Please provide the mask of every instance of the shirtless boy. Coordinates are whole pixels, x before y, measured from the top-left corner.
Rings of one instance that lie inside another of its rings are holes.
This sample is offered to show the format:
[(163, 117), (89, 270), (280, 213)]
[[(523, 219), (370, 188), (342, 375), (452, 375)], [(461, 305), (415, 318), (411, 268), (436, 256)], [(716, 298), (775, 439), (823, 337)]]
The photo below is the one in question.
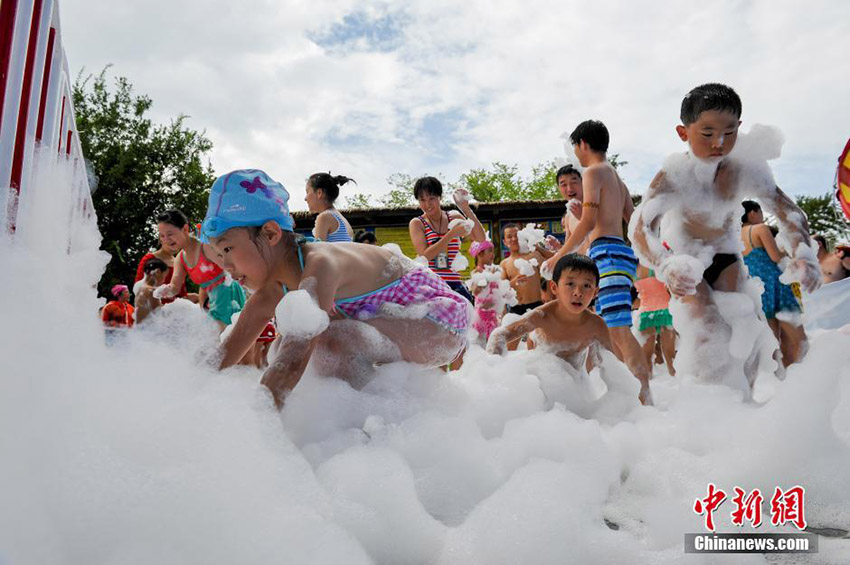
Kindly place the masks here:
[[(549, 289), (555, 299), (533, 310), (514, 323), (496, 330), (492, 333), (487, 345), (487, 352), (497, 354), (504, 354), (509, 343), (534, 331), (538, 347), (543, 345), (554, 350), (555, 354), (577, 368), (584, 366), (583, 354), (590, 347), (601, 346), (613, 352), (613, 347), (607, 325), (600, 317), (589, 310), (588, 306), (597, 293), (600, 273), (592, 259), (582, 255), (573, 253), (560, 258), (555, 265), (552, 280), (548, 281)], [(648, 384), (642, 383), (640, 398), (642, 402), (649, 396)]]
[[(671, 308), (681, 305), (684, 316), (673, 319), (692, 319), (687, 325), (675, 324), (682, 337), (682, 351), (687, 347), (692, 366), (687, 368), (700, 378), (716, 380), (740, 379), (734, 364), (743, 361), (743, 372), (751, 387), (758, 370), (760, 344), (756, 338), (741, 333), (733, 349), (733, 329), (718, 307), (718, 291), (733, 299), (737, 311), (726, 314), (748, 317), (755, 323), (761, 308), (743, 311), (740, 293), (744, 291), (747, 276), (742, 264), (739, 221), (740, 203), (745, 197), (757, 197), (765, 210), (775, 216), (791, 248), (792, 269), (806, 291), (811, 292), (820, 285), (820, 269), (809, 244), (808, 225), (804, 214), (776, 185), (765, 163), (759, 168), (730, 154), (737, 141), (742, 106), (739, 96), (729, 87), (721, 84), (706, 84), (694, 88), (683, 100), (681, 110), (682, 125), (675, 127), (679, 137), (689, 145), (689, 153), (671, 156), (653, 181), (630, 226), (630, 236), (642, 263), (656, 270), (658, 278), (666, 283), (672, 295)], [(752, 340), (751, 352), (739, 352), (743, 338)], [(665, 216), (664, 233), (660, 222)]]
[[(556, 173), (556, 180), (559, 192), (569, 205), (562, 218), (562, 223), (565, 234), (565, 241), (570, 237), (577, 227), (582, 215), (583, 189), (581, 172), (573, 166), (568, 164), (560, 168)], [(578, 247), (577, 252), (586, 255), (588, 247), (586, 238)]]
[(623, 238), (623, 221), (628, 222), (634, 209), (628, 189), (607, 160), (609, 137), (608, 130), (602, 122), (589, 120), (580, 124), (569, 136), (576, 156), (584, 168), (582, 216), (580, 221), (555, 256), (544, 263), (543, 272), (551, 272), (560, 258), (577, 250), (585, 240), (589, 240), (588, 255), (596, 264), (600, 273), (599, 295), (596, 308), (608, 327), (619, 356), (641, 383), (641, 401), (648, 402), (650, 369), (640, 347), (630, 328), (632, 300), (631, 294), (638, 262), (633, 252)]
[[(540, 275), (539, 269), (544, 260), (553, 255), (551, 253), (539, 246), (526, 253), (521, 253), (518, 232), (520, 228), (519, 224), (509, 223), (503, 229), (503, 240), (511, 255), (500, 263), (502, 270), (502, 277), (510, 282), (517, 295), (517, 304), (509, 309), (510, 313), (522, 315), (542, 304), (541, 292), (539, 283)], [(522, 274), (516, 264), (519, 259), (528, 261), (535, 259), (537, 263), (532, 274)]]

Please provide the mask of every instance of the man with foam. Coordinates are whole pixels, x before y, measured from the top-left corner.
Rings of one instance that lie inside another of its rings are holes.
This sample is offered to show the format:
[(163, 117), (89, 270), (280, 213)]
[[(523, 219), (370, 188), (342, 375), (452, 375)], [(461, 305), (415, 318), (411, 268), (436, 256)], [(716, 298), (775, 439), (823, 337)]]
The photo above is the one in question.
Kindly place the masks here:
[(680, 139), (689, 145), (688, 153), (671, 155), (652, 182), (642, 203), (632, 217), (629, 234), (642, 264), (655, 269), (659, 279), (666, 283), (673, 297), (670, 307), (676, 329), (682, 338), (677, 367), (700, 378), (724, 382), (750, 393), (760, 362), (770, 361), (776, 346), (761, 315), (760, 292), (756, 284), (749, 282), (742, 262), (739, 219), (741, 201), (748, 197), (758, 198), (764, 209), (775, 216), (792, 256), (785, 274), (789, 280), (798, 280), (809, 293), (821, 285), (818, 264), (810, 244), (807, 221), (801, 210), (776, 185), (767, 161), (778, 156), (782, 138), (775, 129), (756, 125), (748, 135), (738, 135), (742, 105), (739, 97), (730, 87), (720, 84), (705, 84), (692, 89), (681, 104), (681, 125), (675, 127)]

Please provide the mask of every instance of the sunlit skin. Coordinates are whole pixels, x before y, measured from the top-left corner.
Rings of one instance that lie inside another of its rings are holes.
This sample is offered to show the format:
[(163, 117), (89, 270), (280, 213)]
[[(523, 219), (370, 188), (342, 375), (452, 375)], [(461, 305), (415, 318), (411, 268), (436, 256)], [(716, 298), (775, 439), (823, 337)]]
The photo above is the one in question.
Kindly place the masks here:
[[(583, 188), (582, 178), (575, 174), (567, 174), (558, 177), (558, 189), (563, 198), (569, 202), (573, 201), (568, 210), (562, 217), (561, 223), (565, 233), (565, 240), (566, 242), (576, 229), (582, 216)], [(586, 239), (577, 248), (576, 252), (587, 255), (588, 243)], [(560, 242), (555, 246), (556, 250), (560, 248)]]

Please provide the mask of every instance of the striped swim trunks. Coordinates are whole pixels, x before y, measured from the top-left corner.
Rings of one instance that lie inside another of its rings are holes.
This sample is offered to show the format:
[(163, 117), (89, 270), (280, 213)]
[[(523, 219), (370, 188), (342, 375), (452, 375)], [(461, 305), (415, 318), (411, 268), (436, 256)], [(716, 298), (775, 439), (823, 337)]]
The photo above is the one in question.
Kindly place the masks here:
[(608, 327), (632, 326), (632, 297), (631, 290), (635, 280), (638, 261), (632, 249), (621, 238), (605, 236), (592, 241), (588, 252), (589, 256), (596, 264), (600, 274), (599, 290), (596, 302), (596, 311), (603, 319)]

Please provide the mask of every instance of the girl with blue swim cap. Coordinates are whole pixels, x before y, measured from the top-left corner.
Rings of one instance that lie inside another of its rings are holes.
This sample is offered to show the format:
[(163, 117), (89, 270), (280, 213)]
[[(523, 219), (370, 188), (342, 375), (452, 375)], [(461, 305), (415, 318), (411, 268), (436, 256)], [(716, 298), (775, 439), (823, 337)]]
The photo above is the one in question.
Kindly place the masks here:
[(288, 208), (289, 195), (285, 188), (260, 170), (237, 170), (218, 178), (211, 190), (206, 218), (202, 226), (202, 239), (211, 243), (219, 262), (234, 279), (254, 292), (222, 346), (220, 368), (234, 365), (249, 350), (283, 299), (277, 320), (282, 336), (273, 346), (262, 381), (270, 390), (278, 407), (282, 407), (285, 395), (297, 385), (310, 359), (315, 358), (314, 367), (322, 374), (342, 378), (358, 387), (377, 365), (401, 360), (439, 367), (454, 360), (465, 347), (471, 306), (428, 269), (380, 247), (351, 243), (308, 242), (293, 232), (293, 221)]

